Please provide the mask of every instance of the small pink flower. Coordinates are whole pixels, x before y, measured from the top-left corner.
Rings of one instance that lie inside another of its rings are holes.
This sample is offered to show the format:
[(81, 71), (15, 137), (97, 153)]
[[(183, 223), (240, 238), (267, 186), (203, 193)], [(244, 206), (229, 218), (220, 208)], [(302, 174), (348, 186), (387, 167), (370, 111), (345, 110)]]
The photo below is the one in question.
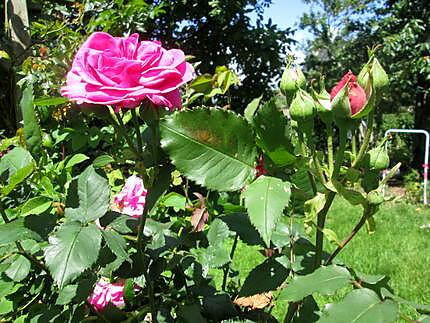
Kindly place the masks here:
[(183, 51), (179, 49), (172, 49), (168, 50), (162, 47), (159, 41), (139, 41), (139, 36), (136, 32), (128, 37), (114, 37), (107, 33), (101, 32), (94, 32), (82, 45), (75, 56), (71, 69), (68, 73), (66, 85), (61, 90), (62, 95), (80, 104), (86, 103), (104, 105), (112, 105), (117, 108), (133, 108), (139, 106), (141, 102), (147, 99), (157, 106), (164, 106), (172, 109), (181, 107), (181, 99), (179, 87), (194, 78), (194, 70), (190, 63), (186, 63)]
[(120, 193), (117, 194), (114, 198), (114, 202), (118, 208), (119, 212), (136, 218), (140, 217), (143, 213), (144, 208), (146, 199), (147, 191), (144, 186), (142, 179), (134, 175), (127, 179), (125, 184)]
[(124, 293), (124, 282), (120, 281), (116, 283), (109, 283), (106, 279), (102, 278), (97, 282), (92, 294), (89, 296), (88, 302), (93, 306), (96, 311), (101, 311), (110, 303), (117, 307), (123, 307), (125, 304), (123, 295)]

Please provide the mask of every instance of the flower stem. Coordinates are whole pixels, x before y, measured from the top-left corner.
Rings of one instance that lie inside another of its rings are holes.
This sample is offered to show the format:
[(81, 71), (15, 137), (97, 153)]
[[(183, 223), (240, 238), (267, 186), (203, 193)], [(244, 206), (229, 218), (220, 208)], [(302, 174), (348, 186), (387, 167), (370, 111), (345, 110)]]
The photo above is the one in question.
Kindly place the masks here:
[(327, 125), (326, 129), (327, 135), (327, 148), (328, 164), (330, 176), (333, 172), (334, 163), (333, 154), (333, 130), (332, 125)]
[[(223, 277), (222, 286), (222, 290), (225, 291), (227, 283), (227, 279), (230, 268), (230, 264), (228, 264), (224, 267), (223, 272), (224, 270)], [(236, 234), (234, 239), (232, 247), (230, 253), (230, 260), (233, 261), (234, 254), (237, 246), (238, 238), (238, 234)]]
[(359, 151), (357, 156), (352, 165), (352, 167), (356, 167), (364, 156), (367, 150), (373, 132), (374, 124), (374, 112), (373, 110), (369, 113), (367, 121), (367, 128), (366, 133)]
[(359, 221), (348, 236), (342, 241), (336, 249), (329, 257), (326, 262), (326, 265), (330, 265), (333, 260), (344, 248), (354, 237), (363, 226), (366, 222), (366, 221), (372, 213), (372, 209), (368, 206), (364, 206), (363, 214), (360, 220)]
[[(316, 244), (315, 264), (314, 269), (318, 268), (322, 264), (323, 242), (324, 235), (323, 232), (324, 228), (327, 214), (334, 200), (336, 193), (331, 190), (326, 196), (326, 201), (324, 206), (322, 210), (318, 213), (317, 218)], [(338, 150), (336, 156), (336, 160), (333, 171), (332, 175), (332, 179), (337, 179), (339, 175), (342, 163), (343, 163), (345, 149), (346, 147), (347, 133), (346, 129), (341, 128), (339, 134), (340, 138), (340, 142)]]
[(140, 130), (139, 120), (136, 111), (136, 109), (131, 109), (131, 113), (133, 118), (133, 122), (135, 129), (137, 141), (138, 148), (138, 152), (142, 155), (143, 155), (143, 145), (142, 136)]
[(109, 108), (111, 117), (113, 121), (113, 125), (116, 130), (124, 137), (130, 149), (137, 159), (141, 159), (141, 155), (139, 151), (135, 148), (133, 143), (131, 139), (128, 135), (128, 133), (122, 120), (121, 116), (116, 114), (110, 106)]

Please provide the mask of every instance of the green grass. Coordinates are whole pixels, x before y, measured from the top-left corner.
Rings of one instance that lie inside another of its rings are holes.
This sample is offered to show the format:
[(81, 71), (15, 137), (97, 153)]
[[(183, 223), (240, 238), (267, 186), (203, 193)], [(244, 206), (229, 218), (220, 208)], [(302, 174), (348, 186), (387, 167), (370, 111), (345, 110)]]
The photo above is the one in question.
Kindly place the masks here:
[[(430, 305), (430, 229), (420, 229), (421, 225), (430, 223), (430, 209), (420, 205), (411, 205), (400, 203), (392, 203), (386, 205), (374, 216), (376, 224), (376, 232), (369, 235), (364, 227), (356, 236), (352, 242), (338, 255), (338, 259), (356, 270), (366, 274), (383, 274), (390, 277), (390, 283), (396, 294), (408, 300)], [(327, 227), (335, 231), (341, 241), (349, 233), (361, 215), (361, 207), (349, 205), (344, 199), (336, 199), (334, 204), (328, 215), (327, 222)], [(263, 261), (264, 257), (255, 248), (239, 243), (232, 265), (239, 270), (239, 276), (243, 282), (250, 270)], [(342, 290), (338, 295), (331, 297), (316, 297), (318, 303), (322, 304), (332, 301), (339, 301), (348, 290)], [(283, 317), (286, 311), (286, 304), (277, 303), (272, 313), (279, 319)], [(411, 308), (402, 305), (401, 311), (416, 319), (417, 316)], [(325, 246), (330, 250), (334, 250), (335, 246), (325, 240)], [(220, 281), (220, 277), (217, 277), (216, 281)]]

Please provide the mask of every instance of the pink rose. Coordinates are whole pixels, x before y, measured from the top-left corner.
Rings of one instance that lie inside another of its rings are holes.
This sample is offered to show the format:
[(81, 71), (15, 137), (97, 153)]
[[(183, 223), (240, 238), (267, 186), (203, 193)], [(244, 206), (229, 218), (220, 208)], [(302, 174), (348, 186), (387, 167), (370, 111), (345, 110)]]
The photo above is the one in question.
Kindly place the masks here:
[(61, 94), (80, 104), (85, 103), (107, 105), (113, 105), (117, 108), (130, 108), (137, 107), (143, 100), (148, 99), (157, 106), (165, 106), (172, 109), (181, 107), (181, 99), (179, 87), (193, 78), (194, 70), (190, 63), (185, 62), (185, 54), (179, 49), (165, 50), (158, 41), (139, 41), (138, 33), (127, 37), (114, 37), (107, 33), (101, 32), (95, 32), (87, 39), (78, 51), (74, 59), (71, 70), (68, 72), (66, 86), (62, 87)]
[(93, 292), (88, 299), (88, 302), (93, 306), (96, 311), (101, 311), (110, 303), (117, 307), (121, 307), (125, 305), (123, 294), (124, 294), (124, 282), (122, 281), (115, 283), (110, 283), (103, 278), (97, 282)]
[(351, 115), (353, 116), (357, 114), (366, 106), (367, 100), (366, 94), (363, 88), (357, 83), (357, 79), (355, 75), (350, 71), (344, 75), (341, 80), (331, 91), (330, 96), (330, 100), (333, 100), (336, 96), (346, 84), (348, 85), (347, 94), (349, 100)]
[(144, 187), (142, 179), (134, 175), (127, 179), (125, 184), (120, 193), (117, 194), (114, 198), (114, 202), (118, 208), (119, 212), (137, 218), (141, 216), (143, 212), (145, 204), (146, 199), (147, 191)]

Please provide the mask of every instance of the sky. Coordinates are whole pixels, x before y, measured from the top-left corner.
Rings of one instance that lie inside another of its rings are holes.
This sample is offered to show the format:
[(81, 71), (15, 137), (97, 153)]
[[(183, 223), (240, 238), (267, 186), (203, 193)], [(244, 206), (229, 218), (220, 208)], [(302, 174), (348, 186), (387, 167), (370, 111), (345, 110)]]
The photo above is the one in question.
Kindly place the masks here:
[[(264, 12), (264, 20), (266, 23), (270, 17), (272, 19), (272, 23), (277, 25), (281, 28), (288, 28), (297, 29), (293, 36), (294, 39), (298, 41), (298, 44), (292, 48), (292, 52), (297, 58), (298, 62), (301, 62), (304, 58), (304, 53), (300, 49), (301, 44), (307, 39), (311, 37), (307, 31), (302, 30), (298, 30), (298, 24), (303, 13), (310, 11), (310, 7), (302, 2), (302, 0), (272, 0), (270, 7), (266, 8)], [(251, 19), (255, 22), (256, 17), (251, 15)]]
[(299, 19), (304, 12), (308, 11), (308, 6), (304, 4), (301, 0), (273, 0), (271, 6), (265, 9), (264, 15), (265, 19), (271, 18), (274, 24), (276, 24), (284, 28), (297, 26)]

